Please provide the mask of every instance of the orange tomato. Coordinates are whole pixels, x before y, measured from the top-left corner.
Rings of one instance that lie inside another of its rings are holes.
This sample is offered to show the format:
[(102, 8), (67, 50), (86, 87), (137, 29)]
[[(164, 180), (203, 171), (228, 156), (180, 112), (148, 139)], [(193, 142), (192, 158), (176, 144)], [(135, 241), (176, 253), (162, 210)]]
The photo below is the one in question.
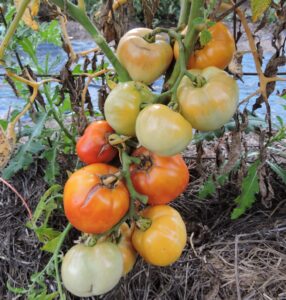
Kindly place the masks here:
[(141, 158), (141, 164), (133, 164), (130, 169), (132, 182), (136, 190), (140, 193), (148, 196), (148, 204), (155, 205), (168, 203), (176, 198), (184, 191), (188, 184), (189, 180), (189, 174), (187, 166), (180, 154), (172, 156), (166, 157), (159, 156), (140, 146), (133, 154), (133, 156)]
[(118, 223), (128, 210), (129, 206), (129, 193), (123, 182), (119, 180), (115, 183), (106, 183), (106, 177), (111, 176), (118, 172), (118, 169), (112, 166), (105, 164), (100, 163), (96, 164), (92, 164), (76, 171), (71, 176), (66, 183), (64, 189), (64, 209), (66, 217), (75, 228), (83, 232), (97, 234), (102, 233), (108, 230), (117, 223)]
[(77, 142), (76, 146), (76, 150), (78, 155), (81, 160), (87, 164), (98, 163), (106, 163), (112, 160), (116, 156), (117, 152), (116, 148), (112, 147), (108, 142), (108, 136), (114, 132), (110, 125), (105, 120), (93, 122), (85, 129), (83, 136), (81, 136)]
[[(189, 69), (203, 69), (210, 66), (214, 66), (221, 69), (225, 69), (231, 61), (235, 50), (235, 42), (233, 37), (231, 33), (227, 27), (223, 23), (219, 22), (209, 28), (209, 30), (212, 36), (211, 40), (201, 49), (195, 51), (190, 57), (187, 67)], [(179, 50), (178, 43), (175, 43), (174, 48), (174, 55), (177, 60), (179, 54)], [(186, 33), (186, 27), (182, 33)]]

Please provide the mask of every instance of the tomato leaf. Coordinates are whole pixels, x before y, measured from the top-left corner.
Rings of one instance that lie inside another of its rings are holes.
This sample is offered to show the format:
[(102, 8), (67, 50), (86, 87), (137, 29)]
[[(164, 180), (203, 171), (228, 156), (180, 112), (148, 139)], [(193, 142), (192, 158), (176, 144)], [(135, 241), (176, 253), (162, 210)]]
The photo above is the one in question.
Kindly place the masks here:
[(57, 155), (58, 145), (58, 141), (57, 141), (53, 144), (53, 148), (44, 152), (43, 156), (47, 159), (48, 163), (47, 167), (45, 171), (45, 175), (44, 178), (47, 183), (51, 185), (52, 185), (55, 180), (56, 176), (59, 175), (59, 165), (57, 161)]
[(248, 173), (247, 175), (244, 179), (242, 183), (242, 188), (241, 195), (238, 196), (235, 200), (236, 204), (237, 202), (237, 207), (233, 210), (231, 215), (231, 219), (234, 220), (238, 218), (243, 214), (244, 214), (247, 209), (251, 208), (256, 199), (255, 195), (259, 192), (258, 169), (258, 168), (260, 164), (260, 160), (256, 160), (248, 169)]
[(58, 235), (56, 237), (49, 241), (45, 243), (45, 244), (42, 248), (41, 246), (41, 250), (48, 251), (46, 252), (54, 253), (60, 240), (61, 236), (61, 232), (58, 232)]
[(200, 43), (200, 44), (202, 47), (209, 43), (211, 41), (212, 37), (211, 32), (209, 30), (205, 29), (201, 31), (199, 39)]
[(41, 135), (46, 120), (49, 114), (49, 110), (47, 113), (41, 114), (37, 121), (37, 122), (34, 126), (28, 141), (20, 146), (18, 151), (14, 157), (10, 161), (9, 165), (3, 171), (2, 176), (6, 179), (10, 178), (22, 169), (27, 169), (34, 160), (33, 155), (38, 153), (46, 147), (42, 143), (36, 140), (37, 137)]
[(271, 3), (271, 0), (251, 0), (251, 2), (252, 18), (253, 22), (256, 22), (259, 18), (269, 7)]

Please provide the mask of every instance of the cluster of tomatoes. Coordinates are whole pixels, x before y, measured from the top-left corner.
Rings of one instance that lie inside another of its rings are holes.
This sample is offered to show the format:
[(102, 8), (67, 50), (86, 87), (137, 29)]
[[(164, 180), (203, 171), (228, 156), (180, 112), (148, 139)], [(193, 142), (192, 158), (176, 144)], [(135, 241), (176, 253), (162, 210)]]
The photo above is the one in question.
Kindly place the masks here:
[[(117, 51), (117, 55), (120, 62), (127, 70), (133, 81), (118, 84), (110, 93), (106, 100), (104, 108), (106, 120), (92, 122), (86, 129), (83, 136), (78, 140), (76, 149), (79, 157), (87, 165), (71, 175), (64, 188), (64, 209), (67, 218), (74, 227), (86, 234), (96, 235), (98, 239), (94, 246), (79, 244), (71, 248), (63, 258), (62, 269), (62, 277), (64, 285), (69, 291), (78, 296), (88, 296), (104, 294), (110, 290), (119, 282), (120, 278), (131, 270), (135, 262), (137, 251), (148, 263), (159, 266), (166, 266), (176, 261), (180, 256), (185, 246), (187, 237), (185, 225), (179, 213), (167, 204), (177, 198), (187, 187), (189, 180), (189, 171), (180, 153), (184, 150), (192, 139), (192, 128), (200, 130), (216, 130), (231, 118), (237, 106), (238, 92), (236, 82), (223, 70), (231, 60), (234, 50), (234, 42), (230, 33), (221, 22), (210, 28), (212, 40), (201, 49), (195, 51), (189, 62), (190, 73), (204, 78), (205, 82), (203, 86), (197, 87), (188, 76), (183, 77), (176, 91), (179, 113), (166, 105), (156, 103), (156, 97), (147, 86), (167, 71), (174, 55), (178, 57), (178, 48), (175, 43), (174, 50), (164, 35), (158, 34), (152, 44), (142, 38), (152, 31), (145, 28), (133, 29), (121, 38)], [(123, 160), (125, 152), (130, 163), (121, 170), (109, 164), (118, 155)], [(148, 206), (137, 213), (143, 205), (134, 199), (134, 191), (139, 195), (145, 195)], [(121, 139), (121, 147), (114, 147), (114, 139)], [(137, 216), (129, 220), (129, 225), (124, 221), (131, 216)], [(225, 50), (230, 54), (223, 57)], [(134, 147), (134, 140), (138, 142)], [(133, 144), (127, 144), (131, 140)]]

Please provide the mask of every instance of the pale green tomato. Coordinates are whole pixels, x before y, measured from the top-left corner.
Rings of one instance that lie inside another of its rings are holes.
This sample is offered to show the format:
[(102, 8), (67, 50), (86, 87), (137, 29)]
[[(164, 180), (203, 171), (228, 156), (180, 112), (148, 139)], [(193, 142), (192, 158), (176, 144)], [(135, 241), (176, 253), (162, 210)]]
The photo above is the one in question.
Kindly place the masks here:
[(108, 96), (105, 102), (104, 109), (105, 117), (110, 126), (118, 133), (128, 136), (135, 136), (135, 125), (136, 119), (140, 111), (141, 104), (146, 103), (152, 103), (154, 96), (151, 92), (147, 86), (139, 82), (130, 81), (132, 82), (119, 83), (111, 92)]
[(231, 119), (236, 110), (239, 96), (237, 83), (233, 78), (221, 69), (214, 67), (209, 67), (202, 70), (194, 69), (189, 71), (191, 74), (203, 76), (206, 80), (206, 84), (201, 87), (195, 87), (190, 79), (186, 75), (182, 80), (178, 88), (177, 93), (178, 102), (179, 102), (182, 115), (189, 121), (194, 128), (203, 131), (210, 131), (218, 129)]
[(183, 116), (164, 105), (160, 104), (154, 104), (146, 107), (139, 113), (136, 123), (136, 135), (140, 144), (152, 152), (160, 156), (171, 156), (179, 153), (185, 149), (192, 139), (192, 127), (188, 121), (183, 118)]
[(110, 242), (103, 242), (91, 247), (80, 244), (73, 246), (66, 254), (63, 259), (61, 271), (62, 278), (65, 288), (73, 294), (79, 297), (87, 297), (105, 294), (115, 287), (122, 275), (123, 271), (123, 257), (118, 247)]

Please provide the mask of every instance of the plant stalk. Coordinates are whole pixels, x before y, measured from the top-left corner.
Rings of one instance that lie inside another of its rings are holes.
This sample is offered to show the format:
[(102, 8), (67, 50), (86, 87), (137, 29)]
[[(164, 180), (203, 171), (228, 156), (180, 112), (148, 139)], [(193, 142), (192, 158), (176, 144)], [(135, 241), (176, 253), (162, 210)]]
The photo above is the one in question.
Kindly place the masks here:
[(62, 9), (66, 8), (68, 14), (82, 25), (92, 37), (96, 43), (101, 49), (110, 62), (113, 66), (118, 75), (120, 83), (132, 80), (131, 79), (128, 73), (125, 68), (121, 65), (116, 56), (111, 49), (104, 38), (99, 31), (90, 20), (84, 11), (79, 7), (66, 0), (50, 0)]
[[(193, 20), (199, 17), (203, 17), (203, 0), (192, 0), (191, 10), (188, 21), (188, 29), (184, 40), (185, 52), (185, 62), (187, 62), (190, 56), (190, 55), (193, 51), (195, 43), (196, 43), (199, 31), (197, 31), (193, 23)], [(177, 80), (179, 75), (180, 75), (180, 64), (179, 60), (178, 60), (175, 65), (173, 72), (170, 78), (165, 85), (166, 89), (169, 89), (173, 87)]]
[(4, 54), (7, 47), (8, 46), (11, 39), (16, 30), (19, 23), (28, 5), (31, 0), (22, 0), (15, 16), (15, 17), (9, 27), (2, 42), (0, 46), (0, 65), (2, 60), (3, 61)]

